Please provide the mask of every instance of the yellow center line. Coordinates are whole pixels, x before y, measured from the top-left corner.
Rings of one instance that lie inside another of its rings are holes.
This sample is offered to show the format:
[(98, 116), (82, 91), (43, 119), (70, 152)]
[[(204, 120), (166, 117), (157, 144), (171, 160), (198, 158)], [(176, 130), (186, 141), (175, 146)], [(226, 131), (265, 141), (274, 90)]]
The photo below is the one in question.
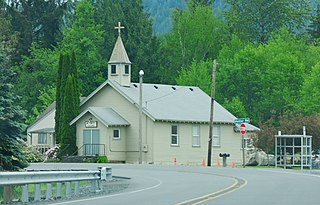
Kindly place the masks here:
[[(216, 174), (209, 174), (228, 178), (231, 178), (234, 182), (233, 184), (225, 188), (215, 192), (208, 194), (195, 198), (191, 199), (175, 204), (176, 205), (183, 205), (188, 204), (197, 205), (220, 197), (231, 193), (242, 188), (243, 187), (247, 185), (247, 181), (245, 179), (241, 178), (237, 178), (229, 176), (222, 175)], [(242, 180), (244, 182), (242, 185), (238, 179)], [(202, 173), (197, 173), (200, 174)]]

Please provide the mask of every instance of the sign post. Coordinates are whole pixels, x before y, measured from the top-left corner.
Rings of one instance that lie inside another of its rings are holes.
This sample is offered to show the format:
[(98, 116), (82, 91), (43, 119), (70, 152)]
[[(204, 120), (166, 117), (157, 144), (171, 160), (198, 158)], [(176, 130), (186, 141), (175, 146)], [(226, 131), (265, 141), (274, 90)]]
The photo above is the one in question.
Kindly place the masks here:
[(247, 131), (246, 128), (246, 126), (243, 122), (240, 126), (240, 131), (242, 135), (242, 147), (243, 161), (243, 166), (245, 169), (245, 150), (244, 135), (245, 135)]

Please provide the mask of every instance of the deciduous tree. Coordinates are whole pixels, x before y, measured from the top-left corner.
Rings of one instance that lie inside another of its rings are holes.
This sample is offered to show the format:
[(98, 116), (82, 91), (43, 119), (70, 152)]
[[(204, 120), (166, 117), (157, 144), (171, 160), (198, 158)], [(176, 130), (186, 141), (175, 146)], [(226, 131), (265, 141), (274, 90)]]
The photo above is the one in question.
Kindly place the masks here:
[(104, 45), (103, 44), (103, 35), (102, 26), (97, 23), (94, 18), (94, 10), (89, 0), (83, 0), (78, 2), (76, 7), (74, 19), (71, 23), (71, 27), (67, 28), (64, 32), (65, 36), (59, 45), (59, 49), (65, 52), (69, 52), (70, 50), (74, 50), (75, 54), (78, 58), (77, 64), (78, 68), (78, 72), (80, 93), (85, 96), (89, 95), (92, 91), (98, 87), (101, 83), (107, 79), (106, 60), (102, 58), (101, 49)]
[(218, 54), (225, 39), (228, 38), (223, 21), (216, 17), (213, 13), (212, 7), (204, 6), (200, 4), (196, 4), (193, 2), (189, 2), (188, 7), (185, 11), (177, 10), (173, 13), (173, 28), (166, 36), (165, 34), (161, 47), (161, 56), (163, 56), (160, 69), (161, 82), (173, 84), (180, 70), (189, 66), (193, 60), (199, 61), (204, 60), (204, 61), (215, 58)]
[(305, 28), (311, 15), (310, 9), (310, 0), (236, 0), (226, 0), (227, 8), (225, 11), (225, 17), (232, 33), (236, 33), (240, 38), (256, 42), (266, 43), (273, 32), (283, 27), (284, 27), (293, 32), (300, 31)]

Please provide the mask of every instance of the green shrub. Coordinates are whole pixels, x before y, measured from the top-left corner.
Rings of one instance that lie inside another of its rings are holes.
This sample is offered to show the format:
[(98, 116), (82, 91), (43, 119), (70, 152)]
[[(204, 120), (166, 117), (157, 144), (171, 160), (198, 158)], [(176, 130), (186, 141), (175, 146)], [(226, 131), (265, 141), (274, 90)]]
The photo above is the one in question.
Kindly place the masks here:
[(107, 156), (97, 156), (96, 159), (96, 163), (108, 163), (108, 159)]
[(44, 160), (45, 159), (43, 155), (33, 147), (31, 146), (24, 146), (24, 151), (26, 158), (27, 162), (31, 163), (38, 162), (43, 162)]

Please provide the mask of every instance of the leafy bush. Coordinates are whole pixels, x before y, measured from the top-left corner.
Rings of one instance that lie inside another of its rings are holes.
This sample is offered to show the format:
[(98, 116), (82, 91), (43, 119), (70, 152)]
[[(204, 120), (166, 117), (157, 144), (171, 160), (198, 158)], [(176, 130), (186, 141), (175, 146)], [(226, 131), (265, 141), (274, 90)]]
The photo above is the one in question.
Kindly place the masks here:
[(26, 158), (27, 162), (31, 163), (38, 162), (43, 162), (45, 158), (44, 157), (43, 155), (32, 146), (26, 146), (28, 145), (24, 146), (24, 151)]
[(108, 159), (107, 156), (97, 156), (96, 159), (96, 163), (108, 163)]

